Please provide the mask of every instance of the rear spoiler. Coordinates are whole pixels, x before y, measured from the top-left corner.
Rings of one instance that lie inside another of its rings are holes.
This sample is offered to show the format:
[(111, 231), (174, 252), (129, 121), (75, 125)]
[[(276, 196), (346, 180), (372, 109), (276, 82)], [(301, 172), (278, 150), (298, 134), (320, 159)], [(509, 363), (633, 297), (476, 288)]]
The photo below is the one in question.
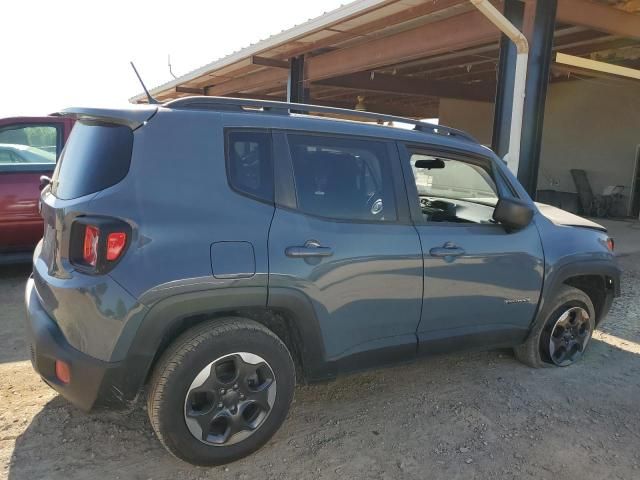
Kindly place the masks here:
[(134, 106), (117, 109), (109, 108), (89, 108), (73, 107), (65, 109), (59, 112), (60, 115), (78, 120), (91, 120), (107, 122), (127, 126), (133, 130), (137, 129), (154, 116), (158, 109), (158, 106), (144, 105)]

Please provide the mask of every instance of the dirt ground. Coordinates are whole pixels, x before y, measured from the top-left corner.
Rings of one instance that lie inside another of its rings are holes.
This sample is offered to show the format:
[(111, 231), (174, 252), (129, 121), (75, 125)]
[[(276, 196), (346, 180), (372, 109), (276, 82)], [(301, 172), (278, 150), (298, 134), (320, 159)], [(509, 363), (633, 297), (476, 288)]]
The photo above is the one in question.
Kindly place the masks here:
[(44, 384), (32, 370), (24, 349), (22, 295), (29, 268), (19, 267), (0, 269), (0, 479), (37, 479), (307, 479), (484, 478), (587, 479), (640, 479), (640, 229), (622, 245), (620, 262), (624, 269), (623, 296), (617, 301), (606, 323), (595, 337), (583, 361), (569, 368), (532, 370), (518, 363), (509, 350), (430, 357), (413, 364), (343, 377), (332, 383), (299, 387), (288, 420), (272, 440), (255, 455), (225, 467), (194, 468), (171, 457), (156, 440), (142, 408), (126, 414), (100, 413), (86, 414), (76, 410)]

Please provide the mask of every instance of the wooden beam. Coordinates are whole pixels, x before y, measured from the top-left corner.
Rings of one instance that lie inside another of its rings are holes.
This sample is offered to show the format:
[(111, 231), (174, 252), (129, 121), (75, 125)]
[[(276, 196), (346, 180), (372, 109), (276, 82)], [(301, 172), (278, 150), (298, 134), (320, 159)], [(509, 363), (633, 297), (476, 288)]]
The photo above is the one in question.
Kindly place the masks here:
[(281, 69), (265, 69), (258, 72), (214, 85), (205, 86), (205, 95), (226, 95), (230, 93), (244, 91), (264, 87), (269, 87), (275, 84), (285, 84), (288, 77), (288, 71)]
[[(294, 56), (335, 45), (351, 39), (355, 37), (365, 37), (379, 30), (401, 23), (451, 8), (460, 4), (462, 0), (429, 0), (422, 3), (389, 15), (385, 15), (369, 22), (350, 28), (346, 26), (342, 27), (342, 23), (348, 23), (352, 19), (347, 19), (332, 27), (325, 30), (339, 33), (329, 36), (317, 41), (308, 43), (300, 42), (296, 42), (297, 47), (286, 52), (288, 56)], [(390, 6), (389, 5), (382, 5), (379, 9)]]
[(618, 8), (630, 13), (636, 13), (640, 12), (640, 0), (629, 0), (628, 2), (618, 6), (617, 8)]
[[(365, 70), (372, 70), (378, 67), (412, 60), (494, 41), (499, 38), (499, 32), (480, 12), (472, 11), (386, 37), (373, 40), (313, 57), (307, 60), (307, 80), (315, 81)], [(279, 69), (267, 69), (205, 88), (207, 95), (225, 95), (233, 92), (244, 91), (285, 83), (287, 79), (287, 70)]]
[(205, 95), (205, 89), (203, 88), (197, 88), (181, 86), (176, 86), (175, 88), (175, 92), (178, 93), (182, 93), (196, 95)]
[(626, 88), (638, 86), (638, 81), (628, 78), (619, 77), (614, 75), (576, 67), (564, 65), (556, 63), (551, 63), (551, 70), (554, 74), (551, 80), (552, 82), (567, 81), (582, 81), (590, 79), (598, 79), (602, 83), (613, 87)]
[(435, 81), (412, 77), (369, 72), (360, 72), (353, 74), (313, 82), (319, 85), (338, 87), (360, 91), (368, 91), (401, 95), (412, 95), (445, 98), (451, 98), (484, 101), (493, 101), (494, 92), (485, 88), (479, 88), (475, 86), (458, 84), (450, 82)]
[(252, 65), (264, 66), (269, 67), (288, 69), (289, 67), (289, 63), (288, 61), (270, 58), (263, 57), (254, 55), (250, 57), (250, 61)]
[[(472, 63), (477, 64), (483, 61), (497, 63), (499, 55), (499, 43), (489, 44), (481, 46), (448, 53), (414, 61), (397, 66), (398, 73), (409, 74), (427, 70), (431, 73), (435, 70), (446, 68), (450, 68), (453, 66), (468, 65)], [(594, 32), (580, 27), (568, 27), (556, 31), (554, 35), (555, 41), (554, 45), (558, 47), (562, 39), (576, 35), (580, 36), (589, 35), (589, 38), (594, 38)], [(527, 8), (531, 3), (525, 4), (525, 15)]]
[[(365, 103), (368, 111), (415, 118), (428, 118), (437, 116), (438, 108), (438, 101), (431, 104), (423, 105), (415, 103), (408, 104), (399, 102), (387, 102), (369, 101), (365, 99)], [(353, 109), (357, 101), (355, 94), (352, 101), (313, 98), (309, 103), (318, 105), (342, 108)], [(246, 99), (254, 99), (276, 101), (286, 101), (285, 95), (275, 95), (245, 94), (236, 92), (224, 96)]]
[(274, 101), (282, 101), (282, 102), (286, 101), (286, 95), (276, 95), (254, 94), (246, 94), (235, 92), (223, 96), (227, 97), (245, 99), (265, 100)]
[(613, 34), (631, 38), (640, 39), (640, 16), (632, 14), (610, 6), (585, 0), (558, 0), (557, 13), (556, 17), (558, 21), (571, 24), (584, 26)]
[(400, 63), (431, 55), (435, 55), (472, 46), (495, 41), (499, 38), (499, 31), (479, 11), (473, 11), (455, 16), (396, 34), (362, 43), (357, 45), (309, 58), (307, 62), (308, 79), (314, 81), (365, 70), (371, 70), (387, 65)]
[[(412, 118), (426, 118), (437, 117), (438, 107), (437, 103), (427, 105), (409, 104), (402, 104), (395, 102), (384, 103), (367, 101), (365, 97), (365, 103), (367, 111), (384, 114), (394, 115)], [(310, 103), (315, 104), (340, 108), (353, 109), (357, 101), (356, 97), (352, 102), (327, 100), (311, 101)]]
[(560, 64), (576, 67), (587, 70), (609, 74), (633, 79), (640, 80), (640, 70), (621, 66), (609, 63), (561, 53), (557, 53), (555, 61)]

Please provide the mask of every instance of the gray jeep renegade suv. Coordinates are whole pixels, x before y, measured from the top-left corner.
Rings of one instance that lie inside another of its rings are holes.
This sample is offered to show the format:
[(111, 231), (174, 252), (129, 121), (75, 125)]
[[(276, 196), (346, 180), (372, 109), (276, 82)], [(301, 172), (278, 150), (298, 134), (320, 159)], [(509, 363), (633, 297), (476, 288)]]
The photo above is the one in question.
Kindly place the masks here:
[[(139, 396), (146, 396), (151, 423), (163, 445), (176, 456), (193, 464), (214, 465), (236, 460), (258, 449), (275, 433), (287, 415), (296, 382), (329, 379), (341, 373), (462, 348), (513, 347), (518, 358), (530, 366), (566, 366), (578, 360), (620, 289), (612, 241), (601, 226), (553, 208), (534, 204), (500, 159), (462, 132), (413, 120), (323, 107), (211, 97), (190, 97), (155, 106), (121, 109), (72, 109), (61, 112), (78, 120), (51, 181), (41, 194), (41, 210), (47, 228), (35, 252), (33, 274), (26, 287), (27, 323), (31, 357), (35, 369), (50, 386), (81, 408), (131, 406)], [(310, 112), (363, 119), (370, 123), (312, 116)], [(408, 124), (413, 130), (383, 124), (390, 121)]]

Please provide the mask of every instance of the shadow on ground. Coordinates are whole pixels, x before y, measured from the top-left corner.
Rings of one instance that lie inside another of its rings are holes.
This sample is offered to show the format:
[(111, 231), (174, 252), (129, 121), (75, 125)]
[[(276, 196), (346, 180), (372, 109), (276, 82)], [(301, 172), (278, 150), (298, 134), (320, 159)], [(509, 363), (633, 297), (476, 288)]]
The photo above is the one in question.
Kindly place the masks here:
[(334, 382), (298, 388), (289, 420), (269, 444), (252, 456), (223, 468), (194, 468), (171, 457), (155, 438), (142, 407), (124, 414), (106, 413), (85, 414), (68, 405), (61, 397), (55, 397), (35, 416), (24, 433), (17, 438), (8, 478), (86, 479), (119, 478), (123, 479), (228, 478), (423, 478), (426, 472), (432, 478), (538, 478), (558, 475), (567, 478), (639, 478), (640, 422), (637, 412), (637, 400), (640, 396), (640, 356), (595, 339), (582, 363), (569, 368), (532, 370), (517, 363), (509, 352), (499, 351), (432, 357), (413, 364), (343, 377)]
[(23, 324), (25, 312), (23, 299), (24, 295), (24, 288), (28, 277), (31, 272), (31, 264), (21, 264), (19, 265), (0, 266), (0, 301), (0, 363), (20, 361), (28, 359), (24, 338)]
[(276, 436), (253, 456), (225, 467), (195, 468), (170, 457), (154, 436), (142, 407), (127, 413), (80, 413), (38, 380), (25, 358), (22, 331), (22, 291), (29, 269), (1, 273), (4, 288), (0, 290), (0, 456), (8, 461), (0, 477), (12, 479), (132, 479), (137, 480), (210, 479), (341, 479), (506, 478), (529, 479), (640, 478), (640, 416), (637, 409), (640, 390), (640, 253), (621, 257), (624, 270), (623, 291), (602, 328), (605, 335), (596, 335), (583, 361), (571, 367), (533, 370), (518, 363), (509, 351), (493, 351), (432, 357), (412, 364), (343, 377), (334, 382), (298, 388), (290, 416)]

